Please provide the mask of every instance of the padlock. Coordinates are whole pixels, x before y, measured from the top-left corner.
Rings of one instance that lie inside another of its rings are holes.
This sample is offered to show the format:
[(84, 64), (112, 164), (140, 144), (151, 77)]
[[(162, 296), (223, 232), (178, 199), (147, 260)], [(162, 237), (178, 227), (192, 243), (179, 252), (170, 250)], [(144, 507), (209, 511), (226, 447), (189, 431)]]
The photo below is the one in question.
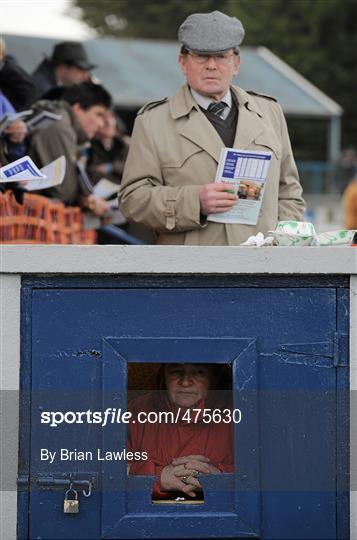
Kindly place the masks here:
[[(76, 490), (71, 487), (65, 492), (63, 511), (67, 514), (74, 514), (79, 513), (79, 505), (78, 494)], [(70, 499), (68, 499), (69, 495), (69, 494), (73, 494), (74, 498)]]

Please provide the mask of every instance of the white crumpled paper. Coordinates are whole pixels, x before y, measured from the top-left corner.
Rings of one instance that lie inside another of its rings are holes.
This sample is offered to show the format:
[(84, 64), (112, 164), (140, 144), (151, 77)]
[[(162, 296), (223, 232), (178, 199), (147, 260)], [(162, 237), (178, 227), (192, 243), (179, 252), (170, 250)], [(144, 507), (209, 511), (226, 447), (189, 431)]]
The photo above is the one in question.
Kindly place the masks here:
[(260, 232), (258, 234), (254, 236), (250, 236), (245, 242), (240, 245), (245, 246), (255, 246), (259, 247), (264, 246), (272, 246), (274, 241), (274, 238), (269, 236), (265, 238), (264, 239), (264, 235)]

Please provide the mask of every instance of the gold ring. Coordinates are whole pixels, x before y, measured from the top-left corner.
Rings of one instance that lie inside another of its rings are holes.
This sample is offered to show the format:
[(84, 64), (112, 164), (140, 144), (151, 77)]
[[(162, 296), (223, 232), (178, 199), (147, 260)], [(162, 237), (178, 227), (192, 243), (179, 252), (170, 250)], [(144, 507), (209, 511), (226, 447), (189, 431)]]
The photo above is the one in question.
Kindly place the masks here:
[(189, 475), (188, 475), (181, 477), (181, 481), (185, 484), (187, 484), (185, 485), (189, 484), (188, 479), (189, 479)]

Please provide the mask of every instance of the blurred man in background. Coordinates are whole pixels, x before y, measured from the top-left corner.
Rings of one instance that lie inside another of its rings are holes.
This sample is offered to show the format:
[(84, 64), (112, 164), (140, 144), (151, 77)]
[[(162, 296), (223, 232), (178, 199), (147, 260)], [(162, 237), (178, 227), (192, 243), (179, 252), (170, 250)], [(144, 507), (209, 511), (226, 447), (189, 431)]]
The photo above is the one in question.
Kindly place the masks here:
[(116, 116), (114, 112), (110, 110), (106, 113), (103, 126), (98, 131), (95, 138), (93, 140), (89, 151), (88, 170), (92, 179), (97, 183), (100, 179), (104, 177), (117, 184), (121, 184), (122, 175), (124, 166), (128, 151), (130, 138), (121, 134), (118, 128)]
[[(22, 109), (29, 105), (34, 95), (34, 87), (29, 76), (13, 59), (6, 54), (6, 48), (4, 40), (0, 39), (0, 121), (4, 115), (15, 115), (17, 108)], [(27, 150), (25, 140), (28, 133), (27, 125), (20, 119), (16, 119), (8, 123), (7, 127), (0, 130), (0, 166), (3, 166), (25, 155)], [(2, 192), (12, 188), (18, 201), (22, 201), (22, 190), (17, 183), (0, 184), (0, 191)]]
[(91, 79), (91, 70), (96, 66), (89, 61), (87, 54), (82, 44), (78, 42), (65, 41), (56, 44), (53, 50), (51, 58), (45, 58), (34, 71), (33, 75), (33, 79), (37, 88), (37, 98), (40, 98), (54, 88), (64, 86), (69, 86), (83, 82)]
[(15, 111), (21, 111), (27, 109), (29, 109), (36, 97), (36, 88), (31, 76), (19, 65), (13, 57), (7, 54), (5, 42), (0, 38), (0, 89), (12, 106)]
[(92, 193), (93, 184), (85, 173), (85, 164), (81, 161), (90, 140), (94, 138), (98, 130), (103, 127), (105, 115), (111, 104), (111, 96), (101, 85), (85, 82), (68, 88), (63, 95), (63, 99), (58, 105), (58, 111), (62, 115), (62, 119), (52, 124), (48, 128), (39, 130), (33, 133), (30, 144), (30, 155), (39, 167), (44, 166), (62, 155), (66, 157), (66, 174), (62, 184), (43, 191), (41, 194), (58, 199), (68, 205), (90, 209), (95, 215), (101, 216), (107, 213), (109, 209), (107, 202)]
[(346, 229), (353, 230), (357, 230), (357, 173), (352, 179), (348, 185), (343, 195), (344, 208), (345, 212), (345, 225)]

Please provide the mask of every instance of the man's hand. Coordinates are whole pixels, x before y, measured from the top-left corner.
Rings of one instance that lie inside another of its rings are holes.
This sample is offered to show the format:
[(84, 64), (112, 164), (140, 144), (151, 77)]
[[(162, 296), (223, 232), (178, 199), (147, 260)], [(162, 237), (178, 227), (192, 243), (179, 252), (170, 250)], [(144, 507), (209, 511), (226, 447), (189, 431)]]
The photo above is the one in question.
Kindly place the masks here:
[(108, 202), (93, 194), (90, 195), (84, 199), (83, 206), (84, 206), (90, 209), (95, 215), (100, 217), (110, 213), (110, 207), (108, 203)]
[(199, 196), (201, 209), (201, 213), (205, 215), (227, 211), (233, 206), (238, 199), (237, 195), (232, 193), (232, 185), (228, 183), (209, 183), (211, 184), (206, 184), (199, 189)]
[(107, 173), (107, 171), (104, 163), (101, 163), (94, 166), (95, 171), (97, 172), (104, 177)]
[(5, 133), (9, 140), (14, 143), (22, 143), (25, 138), (27, 134), (27, 126), (23, 121), (19, 120), (18, 120), (14, 122), (13, 122), (9, 125), (5, 131)]

